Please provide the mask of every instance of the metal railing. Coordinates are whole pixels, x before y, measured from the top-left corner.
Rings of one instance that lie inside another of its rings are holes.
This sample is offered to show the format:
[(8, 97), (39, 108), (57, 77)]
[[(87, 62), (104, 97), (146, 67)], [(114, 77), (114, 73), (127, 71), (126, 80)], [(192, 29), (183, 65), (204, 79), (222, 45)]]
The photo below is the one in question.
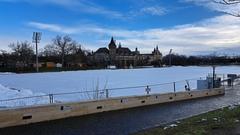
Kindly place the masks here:
[[(174, 92), (178, 92), (188, 90), (192, 91), (197, 89), (197, 80), (206, 79), (203, 77), (198, 77), (198, 78), (176, 81), (168, 83), (164, 83), (134, 86), (126, 87), (108, 88), (102, 89), (98, 89), (87, 91), (78, 91), (74, 92), (58, 93), (50, 94), (35, 96), (27, 97), (23, 97), (10, 99), (6, 99), (0, 100), (0, 108), (9, 108), (14, 107), (31, 106), (57, 103), (78, 102), (85, 101), (98, 100), (116, 97), (131, 96), (138, 96), (150, 94), (160, 94)], [(224, 78), (223, 74), (222, 76), (222, 80)]]

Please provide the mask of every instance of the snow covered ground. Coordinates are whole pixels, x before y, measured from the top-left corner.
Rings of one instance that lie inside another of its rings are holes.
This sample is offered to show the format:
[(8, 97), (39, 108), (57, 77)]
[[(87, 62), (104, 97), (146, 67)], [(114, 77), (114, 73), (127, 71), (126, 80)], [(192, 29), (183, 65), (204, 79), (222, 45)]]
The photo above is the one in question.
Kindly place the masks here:
[[(87, 91), (94, 91), (103, 89), (116, 88), (136, 86), (142, 86), (154, 84), (159, 84), (177, 81), (182, 80), (181, 82), (177, 82), (176, 85), (177, 91), (184, 90), (184, 86), (186, 85), (186, 79), (190, 79), (194, 78), (194, 80), (190, 81), (190, 85), (191, 89), (196, 88), (196, 79), (199, 79), (201, 77), (206, 77), (207, 74), (212, 72), (212, 67), (199, 67), (195, 66), (187, 67), (179, 67), (157, 68), (133, 69), (107, 70), (98, 70), (76, 71), (63, 72), (43, 73), (32, 73), (22, 74), (0, 73), (0, 102), (0, 106), (8, 105), (10, 106), (19, 105), (40, 104), (50, 102), (47, 96), (40, 98), (36, 100), (28, 99), (26, 104), (24, 100), (20, 103), (7, 103), (1, 102), (1, 100), (12, 98), (15, 98), (32, 96), (48, 94), (59, 93)], [(105, 97), (107, 91), (103, 91), (98, 93), (94, 92), (65, 95), (54, 96), (54, 100), (58, 102), (66, 101), (87, 100), (91, 99)], [(124, 89), (109, 91), (110, 97), (124, 96), (137, 95), (141, 95), (146, 94), (144, 86), (140, 88)], [(158, 93), (173, 92), (173, 83), (169, 84), (153, 86), (150, 86), (151, 90), (151, 93)], [(216, 73), (221, 74), (233, 73), (240, 74), (240, 67), (236, 66), (224, 66), (216, 68)]]
[[(49, 102), (49, 100), (48, 96), (42, 96), (46, 94), (38, 92), (34, 93), (30, 90), (24, 89), (19, 89), (6, 87), (0, 84), (0, 93), (1, 97), (0, 102), (0, 108), (11, 107), (18, 106), (22, 106), (38, 104), (45, 104)], [(10, 100), (16, 98), (20, 98), (32, 96), (36, 96), (37, 95), (41, 97), (37, 97), (26, 99), (24, 99)], [(9, 101), (4, 101), (5, 99), (9, 99)]]

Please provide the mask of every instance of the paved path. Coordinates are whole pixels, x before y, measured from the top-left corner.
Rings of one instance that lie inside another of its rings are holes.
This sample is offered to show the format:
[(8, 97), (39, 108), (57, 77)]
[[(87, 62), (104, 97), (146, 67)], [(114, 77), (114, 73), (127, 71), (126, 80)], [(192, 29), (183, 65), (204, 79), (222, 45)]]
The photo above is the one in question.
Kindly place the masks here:
[(240, 86), (236, 86), (235, 88), (227, 90), (225, 96), (220, 96), (208, 98), (186, 101), (179, 102), (159, 105), (155, 105), (124, 110), (119, 111), (107, 112), (85, 116), (79, 117), (40, 123), (29, 125), (24, 126), (0, 129), (0, 134), (3, 135), (93, 135), (97, 134), (102, 135), (117, 135), (128, 134), (133, 133), (146, 128), (150, 128), (167, 122), (172, 122), (176, 120), (194, 115), (208, 111), (226, 106), (240, 102)]

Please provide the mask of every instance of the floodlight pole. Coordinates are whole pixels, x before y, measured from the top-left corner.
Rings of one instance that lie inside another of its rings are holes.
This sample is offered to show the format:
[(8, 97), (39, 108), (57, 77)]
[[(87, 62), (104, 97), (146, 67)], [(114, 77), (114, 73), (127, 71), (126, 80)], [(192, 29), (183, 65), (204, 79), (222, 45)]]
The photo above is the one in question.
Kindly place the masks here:
[[(38, 62), (39, 64), (38, 59), (38, 48), (37, 39), (36, 42), (36, 72), (39, 72), (39, 67), (38, 64), (39, 66)], [(36, 35), (38, 34), (37, 32)]]
[(41, 38), (41, 33), (39, 32), (34, 32), (33, 35), (33, 41), (36, 45), (36, 72), (39, 72), (39, 67), (38, 54), (38, 43), (40, 42)]
[(170, 49), (169, 54), (169, 65), (171, 68), (172, 64), (172, 49)]

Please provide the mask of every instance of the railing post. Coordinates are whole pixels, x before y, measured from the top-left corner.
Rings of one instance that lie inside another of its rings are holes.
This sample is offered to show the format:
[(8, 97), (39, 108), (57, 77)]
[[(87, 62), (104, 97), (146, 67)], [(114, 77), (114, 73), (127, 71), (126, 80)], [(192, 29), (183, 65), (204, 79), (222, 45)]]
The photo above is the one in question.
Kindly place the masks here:
[(51, 104), (53, 103), (53, 94), (49, 94), (50, 105)]
[(175, 94), (176, 92), (176, 82), (173, 82), (174, 92)]
[(110, 90), (106, 89), (106, 98), (109, 98), (109, 91)]
[(148, 85), (147, 88), (145, 90), (148, 96), (150, 93), (151, 89)]
[(222, 80), (223, 84), (222, 82), (223, 87), (225, 87), (225, 83), (224, 85), (225, 81), (225, 75), (223, 73), (223, 79)]

